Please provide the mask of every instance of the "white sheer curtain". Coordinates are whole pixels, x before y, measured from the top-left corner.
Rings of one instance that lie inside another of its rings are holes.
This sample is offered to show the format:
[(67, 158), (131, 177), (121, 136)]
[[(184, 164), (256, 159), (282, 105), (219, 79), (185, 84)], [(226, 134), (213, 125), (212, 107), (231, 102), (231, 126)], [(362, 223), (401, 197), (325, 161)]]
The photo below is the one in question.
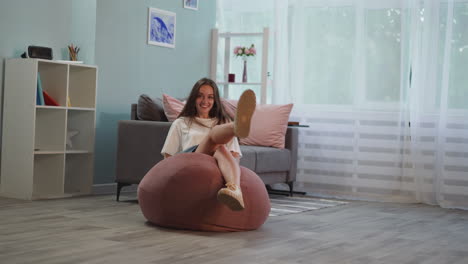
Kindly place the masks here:
[(220, 4), (218, 24), (221, 29), (238, 23), (247, 13), (265, 14), (262, 21), (251, 20), (245, 27), (270, 26), (273, 37), (272, 64), (272, 103), (295, 103), (291, 119), (311, 126), (300, 130), (297, 186), (316, 195), (372, 200), (407, 202), (421, 202), (448, 207), (468, 208), (468, 71), (468, 1), (408, 0), (280, 0), (264, 2), (269, 9), (262, 10), (261, 1), (257, 1), (256, 9), (239, 9), (230, 0), (220, 0), (219, 3), (231, 2), (230, 8), (226, 13)]
[(405, 109), (412, 125), (410, 131), (411, 135), (410, 148), (413, 153), (404, 158), (413, 163), (413, 168), (403, 171), (403, 175), (413, 176), (415, 183), (415, 200), (433, 204), (438, 204), (444, 207), (455, 207), (468, 208), (468, 79), (466, 75), (466, 69), (468, 65), (468, 54), (466, 49), (468, 42), (468, 1), (412, 1), (408, 8), (412, 13), (410, 22), (411, 26), (408, 49), (408, 58), (405, 62), (412, 67), (412, 86), (404, 87), (408, 92)]

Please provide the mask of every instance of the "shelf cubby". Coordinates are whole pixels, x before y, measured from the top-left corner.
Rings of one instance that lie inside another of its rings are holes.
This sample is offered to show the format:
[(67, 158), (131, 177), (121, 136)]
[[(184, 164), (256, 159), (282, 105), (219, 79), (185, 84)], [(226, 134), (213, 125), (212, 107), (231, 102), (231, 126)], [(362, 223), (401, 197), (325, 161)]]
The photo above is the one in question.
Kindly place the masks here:
[(65, 175), (64, 190), (65, 194), (74, 195), (86, 194), (91, 192), (91, 188), (93, 179), (92, 177), (93, 163), (93, 155), (88, 153), (89, 154), (66, 154), (65, 169)]
[(97, 69), (90, 67), (84, 67), (80, 65), (70, 65), (69, 86), (69, 94), (70, 102), (72, 107), (95, 108), (96, 92), (96, 81)]
[(64, 186), (63, 173), (64, 175), (64, 154), (53, 154), (49, 155), (35, 155), (34, 160), (33, 192), (33, 199), (55, 198), (59, 197), (63, 194)]
[(71, 138), (72, 148), (68, 144), (66, 147), (66, 151), (73, 151), (71, 150), (92, 152), (94, 145), (94, 134), (95, 116), (94, 111), (78, 110), (74, 110), (68, 109), (67, 126), (67, 133), (70, 133), (74, 131), (79, 132)]
[(61, 106), (66, 106), (67, 87), (68, 65), (66, 64), (60, 64), (49, 61), (40, 60), (38, 63), (38, 72), (40, 73), (40, 77), (42, 85), (42, 89), (56, 101)]
[(35, 129), (35, 136), (34, 151), (64, 151), (65, 147), (65, 133), (66, 109), (40, 108), (36, 108)]

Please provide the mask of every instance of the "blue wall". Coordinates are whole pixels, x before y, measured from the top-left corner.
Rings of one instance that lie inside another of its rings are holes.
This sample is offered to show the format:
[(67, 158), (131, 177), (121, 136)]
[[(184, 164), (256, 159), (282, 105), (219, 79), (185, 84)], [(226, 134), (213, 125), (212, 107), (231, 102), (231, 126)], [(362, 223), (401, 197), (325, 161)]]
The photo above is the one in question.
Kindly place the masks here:
[[(130, 104), (136, 102), (140, 94), (146, 93), (154, 97), (159, 96), (164, 92), (177, 97), (182, 97), (186, 95), (196, 80), (209, 75), (210, 49), (210, 31), (215, 25), (215, 1), (200, 1), (198, 11), (183, 8), (183, 1), (165, 0), (48, 0), (1, 0), (0, 5), (0, 97), (3, 92), (4, 59), (17, 57), (31, 45), (36, 45), (53, 47), (54, 59), (68, 59), (66, 46), (72, 43), (81, 47), (79, 58), (88, 64), (95, 64), (99, 67), (96, 123), (97, 127), (96, 136), (95, 184), (114, 182), (116, 149), (117, 121), (130, 118)], [(147, 36), (148, 6), (177, 13), (176, 49), (147, 45)]]
[(7, 0), (0, 2), (0, 58), (2, 61), (0, 71), (0, 79), (3, 84), (3, 61), (7, 58), (18, 57), (26, 50), (29, 45), (45, 46), (53, 48), (54, 59), (68, 59), (67, 45), (73, 43), (82, 47), (79, 57), (89, 64), (94, 64), (96, 12), (96, 0), (43, 0), (39, 1), (29, 0)]
[[(95, 179), (95, 183), (108, 183), (114, 181), (117, 132), (117, 121), (130, 118), (130, 103), (136, 103), (140, 94), (146, 93), (153, 97), (160, 96), (163, 92), (178, 97), (186, 96), (196, 81), (201, 78), (209, 75), (211, 28), (215, 27), (215, 1), (200, 1), (198, 11), (183, 8), (183, 1), (165, 0), (139, 1), (117, 0), (98, 0), (97, 5), (96, 51), (96, 63), (99, 68), (99, 83), (98, 92)], [(147, 45), (148, 6), (176, 13), (176, 49), (151, 45)]]

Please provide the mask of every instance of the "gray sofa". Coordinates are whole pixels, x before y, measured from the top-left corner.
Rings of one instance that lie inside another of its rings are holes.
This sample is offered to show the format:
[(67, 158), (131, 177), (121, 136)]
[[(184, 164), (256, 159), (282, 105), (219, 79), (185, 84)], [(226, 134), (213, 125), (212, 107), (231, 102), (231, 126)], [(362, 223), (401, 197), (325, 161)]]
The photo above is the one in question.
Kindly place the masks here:
[[(131, 120), (123, 120), (118, 122), (118, 139), (116, 168), (117, 200), (119, 200), (121, 189), (125, 186), (133, 184), (138, 184), (147, 172), (157, 163), (164, 158), (160, 153), (164, 143), (167, 134), (172, 123), (167, 121), (146, 121), (138, 119), (137, 110), (137, 104), (132, 104), (131, 109)], [(288, 194), (293, 195), (293, 184), (296, 178), (297, 157), (298, 143), (298, 127), (288, 127), (285, 142), (285, 149), (281, 149), (270, 147), (240, 145), (243, 156), (240, 161), (240, 165), (250, 169), (258, 174), (263, 181), (270, 192), (276, 192), (270, 188), (270, 184), (283, 183), (289, 184), (289, 190)], [(164, 115), (163, 119), (167, 120)]]

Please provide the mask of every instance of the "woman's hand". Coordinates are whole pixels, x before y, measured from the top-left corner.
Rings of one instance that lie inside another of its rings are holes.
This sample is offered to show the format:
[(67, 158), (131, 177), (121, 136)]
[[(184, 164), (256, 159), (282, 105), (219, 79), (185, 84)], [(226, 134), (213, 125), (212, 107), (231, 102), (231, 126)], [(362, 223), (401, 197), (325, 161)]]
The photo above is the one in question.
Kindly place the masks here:
[(231, 155), (239, 162), (240, 162), (240, 157), (239, 153), (232, 151), (230, 151)]

